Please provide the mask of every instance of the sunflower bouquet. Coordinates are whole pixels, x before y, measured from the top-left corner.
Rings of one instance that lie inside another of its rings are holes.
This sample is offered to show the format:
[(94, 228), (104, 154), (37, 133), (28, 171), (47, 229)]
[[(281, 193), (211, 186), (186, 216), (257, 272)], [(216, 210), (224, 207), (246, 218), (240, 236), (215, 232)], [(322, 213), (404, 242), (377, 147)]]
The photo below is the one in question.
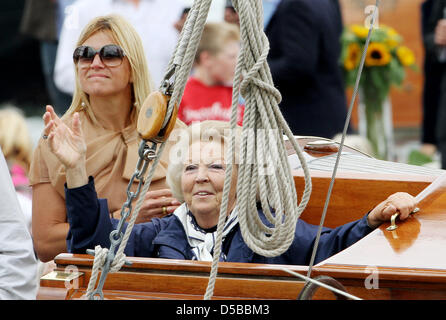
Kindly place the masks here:
[[(402, 38), (395, 29), (387, 26), (380, 25), (380, 27), (373, 30), (366, 56), (364, 68), (361, 78), (360, 86), (364, 91), (364, 96), (369, 96), (380, 105), (388, 95), (392, 85), (400, 86), (404, 80), (406, 75), (406, 68), (410, 68), (416, 70), (415, 57), (412, 51), (407, 47), (402, 45)], [(343, 66), (345, 82), (347, 86), (353, 86), (355, 82), (360, 60), (364, 47), (368, 33), (368, 28), (357, 24), (345, 27), (341, 40), (342, 42), (341, 62)]]
[[(367, 131), (369, 140), (372, 140), (372, 145), (377, 143), (372, 136), (383, 128), (377, 128), (374, 122), (372, 127), (370, 122), (372, 117), (378, 117), (382, 116), (382, 107), (389, 94), (390, 90), (392, 86), (400, 87), (406, 76), (406, 69), (417, 70), (414, 53), (407, 47), (402, 44), (403, 40), (401, 36), (395, 29), (381, 24), (379, 28), (375, 28), (372, 32), (368, 49), (366, 55), (364, 67), (360, 81), (360, 99), (365, 105), (367, 117)], [(346, 26), (341, 37), (342, 49), (340, 62), (342, 66), (346, 86), (352, 88), (355, 84), (361, 58), (364, 48), (369, 29), (359, 24), (355, 24)], [(375, 151), (379, 147), (375, 145)]]

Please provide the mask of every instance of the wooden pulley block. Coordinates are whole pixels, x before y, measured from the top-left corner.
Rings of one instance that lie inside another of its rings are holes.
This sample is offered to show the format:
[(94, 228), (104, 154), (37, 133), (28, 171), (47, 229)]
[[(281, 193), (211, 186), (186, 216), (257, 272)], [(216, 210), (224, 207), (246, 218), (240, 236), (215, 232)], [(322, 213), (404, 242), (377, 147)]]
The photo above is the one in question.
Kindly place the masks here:
[(165, 118), (170, 97), (158, 91), (156, 91), (149, 95), (144, 102), (140, 110), (138, 118), (137, 127), (138, 132), (142, 139), (159, 143), (163, 142), (167, 139), (175, 125), (178, 110), (178, 106), (176, 104), (168, 122), (163, 129), (162, 126)]
[(311, 153), (335, 153), (339, 151), (339, 147), (337, 143), (333, 141), (329, 140), (318, 140), (316, 141), (309, 142), (304, 146), (304, 150)]

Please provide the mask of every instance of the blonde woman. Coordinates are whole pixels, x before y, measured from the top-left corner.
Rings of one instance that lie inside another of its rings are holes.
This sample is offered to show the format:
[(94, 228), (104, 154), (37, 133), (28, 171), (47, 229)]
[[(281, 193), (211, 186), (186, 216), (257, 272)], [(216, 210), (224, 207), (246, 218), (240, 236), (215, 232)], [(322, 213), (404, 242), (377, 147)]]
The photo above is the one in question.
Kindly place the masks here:
[[(21, 111), (13, 107), (7, 107), (0, 110), (0, 145), (6, 160), (11, 171), (11, 166), (16, 165), (20, 166), (23, 170), (24, 174), (28, 173), (32, 156), (33, 146), (29, 130), (25, 119)], [(14, 186), (18, 186), (15, 182)]]
[[(51, 106), (47, 106), (44, 116), (45, 132), (50, 128), (67, 134), (75, 139), (80, 139), (74, 127), (82, 129), (85, 150), (86, 174), (95, 178), (99, 198), (108, 198), (108, 206), (111, 216), (119, 218), (119, 213), (127, 197), (126, 190), (130, 179), (136, 168), (140, 140), (136, 130), (136, 122), (141, 105), (152, 89), (150, 85), (150, 77), (141, 40), (134, 28), (124, 19), (116, 14), (95, 18), (83, 29), (73, 53), (76, 81), (76, 86), (71, 106), (60, 120)], [(66, 252), (66, 239), (69, 228), (66, 215), (64, 185), (66, 181), (65, 168), (55, 155), (51, 152), (47, 136), (43, 135), (34, 153), (30, 174), (30, 181), (33, 188), (33, 230), (35, 250), (42, 261), (52, 260), (58, 253)], [(168, 155), (170, 146), (167, 147), (153, 177), (150, 189), (139, 215), (139, 222), (147, 221), (156, 216), (161, 216), (171, 212), (179, 205), (173, 197), (165, 182)], [(56, 147), (56, 152), (65, 152), (64, 147)], [(179, 120), (175, 126), (185, 126)], [(137, 180), (132, 189), (136, 190)]]

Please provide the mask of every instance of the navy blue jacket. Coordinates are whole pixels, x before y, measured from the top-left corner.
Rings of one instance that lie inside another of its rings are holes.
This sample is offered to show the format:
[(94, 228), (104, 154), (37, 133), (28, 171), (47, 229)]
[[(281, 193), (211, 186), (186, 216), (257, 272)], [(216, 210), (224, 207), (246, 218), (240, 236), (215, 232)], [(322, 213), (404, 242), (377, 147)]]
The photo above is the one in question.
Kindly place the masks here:
[[(67, 215), (70, 228), (67, 238), (67, 245), (70, 253), (85, 253), (87, 249), (92, 249), (99, 244), (102, 248), (110, 247), (109, 233), (118, 225), (118, 220), (110, 219), (106, 199), (97, 199), (93, 178), (91, 176), (88, 184), (79, 188), (65, 189), (66, 197)], [(152, 257), (193, 260), (193, 254), (186, 237), (182, 224), (173, 213), (161, 219), (155, 217), (151, 222), (135, 224), (125, 250), (126, 256)], [(306, 223), (299, 218), (296, 229), (295, 238), (291, 246), (284, 254), (274, 258), (260, 256), (252, 251), (243, 240), (238, 224), (225, 239), (222, 249), (227, 258), (227, 262), (245, 262), (275, 264), (286, 264), (305, 265), (309, 264), (318, 227)], [(321, 235), (315, 263), (319, 262), (351, 245), (373, 230), (367, 225), (367, 215), (361, 219), (333, 229), (324, 228)]]
[(292, 132), (296, 135), (309, 135), (330, 138), (343, 131), (347, 115), (347, 104), (339, 59), (341, 51), (340, 37), (342, 32), (342, 20), (338, 0), (282, 0), (279, 4), (265, 30), (270, 46), (268, 61), (275, 87), (282, 93), (282, 100), (279, 107)]

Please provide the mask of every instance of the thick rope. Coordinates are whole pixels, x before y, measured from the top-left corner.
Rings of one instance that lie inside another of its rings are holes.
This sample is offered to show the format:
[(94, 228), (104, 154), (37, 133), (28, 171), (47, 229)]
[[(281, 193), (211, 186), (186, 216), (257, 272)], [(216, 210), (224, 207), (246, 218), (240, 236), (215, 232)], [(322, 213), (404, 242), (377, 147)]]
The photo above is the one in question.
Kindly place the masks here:
[[(244, 44), (250, 44), (242, 52), (244, 59), (243, 67), (245, 75), (239, 90), (246, 101), (247, 118), (244, 118), (240, 155), (238, 190), (239, 220), (242, 233), (244, 239), (252, 250), (259, 254), (270, 257), (280, 255), (288, 249), (294, 238), (294, 232), (298, 218), (308, 202), (311, 191), (311, 183), (305, 161), (292, 133), (279, 110), (280, 94), (274, 87), (271, 74), (266, 60), (269, 49), (269, 43), (263, 31), (263, 9), (260, 1), (233, 1), (238, 3), (238, 11), (241, 18), (241, 35)], [(294, 182), (288, 160), (288, 156), (283, 141), (284, 132), (293, 144), (306, 172), (306, 187), (301, 204), (296, 208), (297, 200)], [(274, 227), (264, 226), (257, 213), (255, 200), (252, 186), (258, 185), (263, 209), (269, 222)], [(264, 165), (268, 165), (267, 172), (258, 172)], [(274, 216), (270, 211), (270, 207), (275, 208)]]
[[(271, 257), (280, 255), (287, 250), (293, 241), (297, 220), (308, 202), (311, 192), (311, 184), (310, 175), (304, 157), (278, 107), (281, 96), (273, 84), (272, 77), (266, 60), (269, 49), (269, 43), (263, 31), (263, 10), (260, 0), (233, 0), (233, 6), (239, 14), (242, 46), (237, 63), (233, 88), (231, 124), (232, 131), (231, 142), (228, 149), (227, 158), (233, 160), (237, 119), (237, 109), (240, 92), (245, 100), (245, 109), (239, 155), (237, 190), (238, 217), (243, 239), (252, 250), (261, 255)], [(222, 240), (222, 231), (227, 214), (227, 207), (234, 161), (230, 161), (227, 166), (221, 207), (210, 277), (204, 299), (211, 299), (215, 285)], [(284, 134), (288, 137), (302, 164), (305, 176), (305, 188), (301, 202), (298, 207), (294, 182), (283, 141)], [(257, 186), (260, 197), (262, 208), (268, 221), (268, 226), (260, 220), (257, 210)], [(269, 209), (274, 207), (274, 215)], [(263, 169), (266, 164), (268, 172)]]

